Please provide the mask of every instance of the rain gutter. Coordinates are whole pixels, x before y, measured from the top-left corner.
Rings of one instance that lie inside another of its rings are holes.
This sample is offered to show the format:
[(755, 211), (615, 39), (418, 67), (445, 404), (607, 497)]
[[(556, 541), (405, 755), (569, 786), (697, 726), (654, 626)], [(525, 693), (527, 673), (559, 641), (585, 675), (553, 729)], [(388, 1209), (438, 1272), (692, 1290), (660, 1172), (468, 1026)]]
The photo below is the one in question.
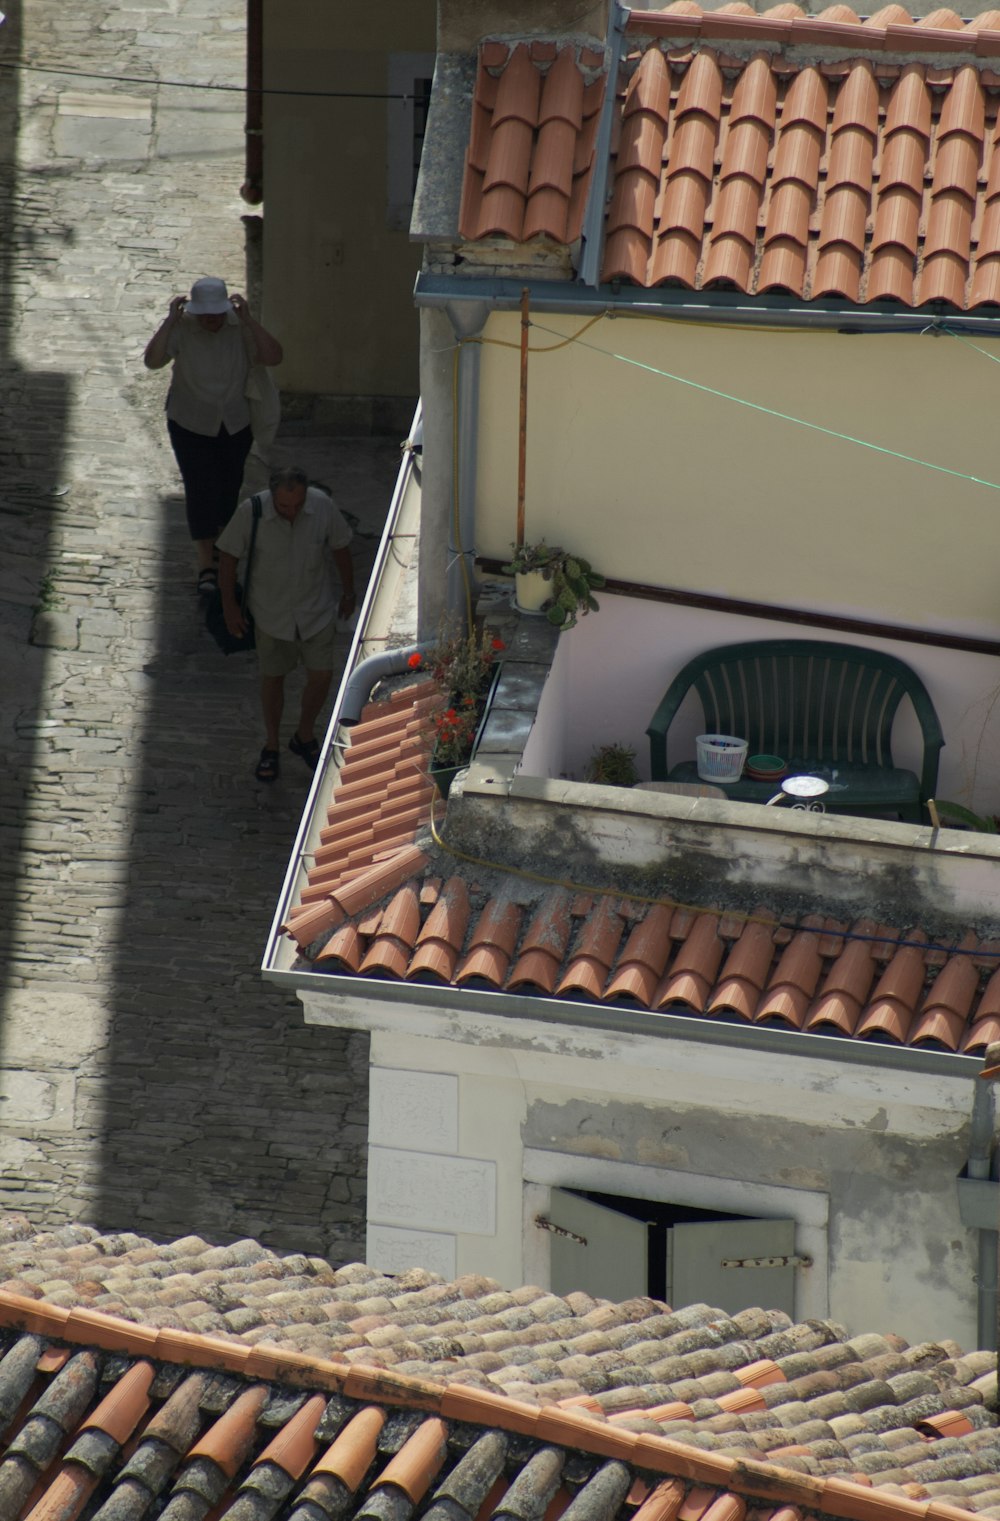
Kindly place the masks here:
[(244, 181), (240, 188), (240, 196), (249, 205), (259, 205), (263, 199), (263, 0), (247, 0), (246, 43), (245, 158)]
[(385, 524), (362, 604), (332, 713), (295, 840), (264, 950), (262, 969), (265, 976), (273, 976), (271, 968), (282, 939), (280, 926), (286, 919), (296, 888), (315, 810), (321, 797), (325, 799), (332, 753), (338, 742), (335, 738), (343, 724), (355, 721), (376, 682), (398, 662), (398, 669), (404, 669), (408, 656), (421, 646), (413, 644), (390, 651), (382, 651), (359, 661), (359, 655), (368, 638), (367, 628), (386, 562), (392, 551), (398, 521), (410, 479), (416, 470), (415, 456), (422, 447), (423, 432), (422, 405), (418, 403), (409, 435), (403, 446), (404, 458), (398, 473)]
[(605, 75), (607, 82), (594, 151), (594, 172), (591, 182), (581, 235), (583, 248), (579, 277), (584, 285), (594, 288), (598, 287), (610, 174), (612, 133), (617, 103), (617, 83), (626, 27), (631, 13), (615, 0), (609, 18), (608, 36), (605, 47)]
[(976, 1077), (982, 1067), (982, 1058), (818, 1035), (740, 1025), (690, 1016), (500, 992), (424, 984), (406, 984), (371, 978), (265, 965), (265, 978), (301, 993), (332, 995), (338, 1002), (367, 1002), (400, 1006), (414, 1003), (466, 1021), (471, 1014), (618, 1033), (676, 1039), (710, 1045), (830, 1061), (872, 1069), (908, 1071), (927, 1076)]
[(851, 333), (942, 333), (947, 330), (1000, 337), (1000, 313), (989, 316), (905, 310), (828, 301), (794, 304), (785, 297), (763, 295), (751, 298), (740, 292), (695, 293), (674, 288), (656, 290), (607, 284), (593, 288), (564, 280), (490, 277), (464, 277), (421, 271), (416, 282), (414, 296), (417, 307), (448, 308), (464, 302), (482, 303), (489, 312), (519, 310), (522, 290), (528, 286), (532, 313), (633, 315), (693, 322), (760, 327), (816, 328)]
[(977, 1314), (978, 1347), (988, 1347), (996, 1344), (997, 1326), (998, 1267), (997, 1261), (1000, 1188), (996, 1182), (997, 1157), (994, 1151), (995, 1116), (993, 1082), (977, 1080), (975, 1084), (967, 1165), (963, 1176), (958, 1179), (960, 1213), (963, 1224), (978, 1229)]
[[(457, 496), (457, 530), (454, 498), (449, 513), (448, 551), (446, 575), (446, 609), (449, 620), (465, 617), (467, 588), (475, 603), (475, 504), (478, 463), (479, 399), (481, 367), (481, 345), (462, 341), (480, 334), (489, 314), (487, 307), (460, 303), (454, 306), (444, 303), (455, 338), (459, 345), (457, 382), (452, 403), (457, 410), (457, 475), (452, 487)], [(452, 429), (456, 423), (452, 416)]]

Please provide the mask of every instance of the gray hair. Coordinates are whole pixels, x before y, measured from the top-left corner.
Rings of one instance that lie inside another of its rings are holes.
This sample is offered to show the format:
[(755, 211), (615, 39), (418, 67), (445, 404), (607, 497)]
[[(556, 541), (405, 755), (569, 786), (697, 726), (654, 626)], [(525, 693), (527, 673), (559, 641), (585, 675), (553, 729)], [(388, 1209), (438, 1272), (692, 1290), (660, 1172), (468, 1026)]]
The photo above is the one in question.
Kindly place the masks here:
[(299, 486), (307, 489), (309, 485), (309, 477), (302, 467), (295, 465), (278, 468), (272, 472), (269, 481), (269, 488), (272, 493), (278, 489)]

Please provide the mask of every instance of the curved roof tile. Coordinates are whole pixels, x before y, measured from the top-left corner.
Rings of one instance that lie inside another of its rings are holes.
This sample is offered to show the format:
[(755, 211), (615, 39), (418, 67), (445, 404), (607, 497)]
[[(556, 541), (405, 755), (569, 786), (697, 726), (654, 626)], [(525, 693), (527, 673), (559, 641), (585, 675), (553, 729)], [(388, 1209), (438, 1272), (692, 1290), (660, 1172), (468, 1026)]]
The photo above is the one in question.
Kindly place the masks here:
[[(468, 986), (588, 1000), (707, 1018), (731, 1017), (761, 1025), (863, 1039), (978, 1054), (1000, 1036), (1000, 941), (977, 941), (971, 934), (949, 946), (931, 945), (920, 927), (896, 928), (862, 919), (851, 925), (815, 913), (785, 924), (763, 911), (749, 919), (734, 911), (631, 901), (617, 893), (552, 887), (541, 893), (516, 875), (483, 903), (480, 886), (449, 858), (445, 881), (432, 874), (441, 867), (409, 838), (380, 850), (378, 840), (364, 848), (358, 865), (331, 884), (328, 873), (338, 866), (335, 855), (316, 863), (284, 929), (298, 943), (302, 963), (323, 974), (431, 980), (458, 988)], [(388, 747), (385, 762), (409, 744), (411, 712), (422, 716), (434, 691), (422, 682), (366, 709), (347, 753), (371, 754), (373, 732)], [(328, 812), (330, 846), (343, 849), (338, 815), (346, 810), (354, 831), (364, 799), (344, 800), (336, 786)], [(405, 813), (430, 820), (430, 801)], [(411, 783), (400, 777), (400, 805), (408, 803)], [(844, 243), (833, 243), (822, 257), (832, 263)], [(801, 269), (805, 251), (792, 244)], [(897, 248), (888, 244), (884, 255), (895, 260)], [(908, 256), (902, 269), (912, 277)]]
[[(1000, 48), (1000, 12), (986, 10), (966, 25), (947, 7), (917, 19), (893, 4), (864, 20), (847, 4), (835, 4), (812, 18), (795, 4), (778, 4), (760, 15), (741, 2), (708, 11), (689, 0), (656, 12), (631, 13), (627, 33), (637, 41), (624, 66), (620, 89), (601, 277), (649, 287), (672, 282), (694, 289), (726, 283), (752, 295), (778, 289), (809, 299), (839, 293), (854, 301), (947, 302), (964, 307), (997, 302), (1000, 291), (998, 220), (984, 215), (1000, 181), (1000, 157), (991, 151), (997, 128), (996, 76), (987, 65)], [(486, 43), (480, 52), (460, 221), (463, 235), (525, 242), (540, 236), (569, 245), (579, 236), (590, 179), (603, 80), (588, 52), (566, 43)], [(991, 189), (983, 190), (978, 145), (988, 141)], [(807, 57), (809, 45), (835, 50), (818, 66)], [(750, 45), (750, 57), (715, 51), (719, 46)], [(833, 190), (849, 184), (857, 193), (835, 199)], [(928, 174), (932, 182), (927, 208), (922, 207)], [(932, 66), (912, 61), (918, 47)]]

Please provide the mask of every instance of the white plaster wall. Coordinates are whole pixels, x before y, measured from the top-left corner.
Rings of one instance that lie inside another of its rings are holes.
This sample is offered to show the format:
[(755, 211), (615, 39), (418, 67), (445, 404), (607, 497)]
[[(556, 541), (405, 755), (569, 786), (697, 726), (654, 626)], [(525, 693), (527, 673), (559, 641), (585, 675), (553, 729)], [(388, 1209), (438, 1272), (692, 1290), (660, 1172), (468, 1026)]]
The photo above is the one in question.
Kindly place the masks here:
[[(928, 687), (947, 740), (941, 754), (938, 795), (987, 812), (1000, 811), (1000, 663), (995, 658), (893, 640), (859, 637), (769, 620), (730, 615), (599, 593), (600, 611), (581, 620), (573, 630), (562, 636), (520, 769), (522, 775), (567, 776), (580, 779), (594, 747), (617, 741), (634, 746), (641, 776), (649, 778), (649, 742), (644, 731), (672, 678), (688, 659), (717, 645), (772, 638), (813, 638), (860, 644), (894, 655), (915, 670)], [(908, 702), (902, 703), (894, 735), (894, 760), (920, 772), (920, 731)], [(681, 712), (670, 731), (669, 762), (694, 758), (698, 708), (693, 704)]]
[[(999, 610), (993, 556), (1000, 491), (961, 477), (1000, 481), (989, 408), (997, 340), (976, 339), (986, 356), (952, 337), (762, 330), (607, 316), (585, 331), (580, 317), (538, 314), (532, 332), (529, 363), (526, 516), (527, 536), (566, 542), (614, 578), (996, 636)], [(514, 535), (518, 414), (518, 314), (493, 314), (484, 333), (512, 347), (484, 346), (480, 407), (480, 463), (477, 498), (477, 550), (502, 557)], [(935, 471), (723, 399), (713, 389), (943, 468)], [(658, 369), (694, 382), (699, 390), (659, 376)], [(551, 348), (572, 333), (581, 341)]]
[[(912, 1341), (950, 1336), (968, 1348), (976, 1337), (975, 1269), (977, 1236), (961, 1225), (954, 1180), (964, 1163), (964, 1133), (972, 1102), (972, 1075), (957, 1065), (955, 1076), (900, 1070), (638, 1035), (555, 1026), (464, 1011), (459, 1017), (428, 1008), (355, 1000), (337, 1004), (337, 1022), (372, 1028), (372, 1065), (457, 1078), (459, 1155), (496, 1168), (495, 1232), (454, 1226), (456, 1272), (482, 1272), (511, 1287), (542, 1274), (546, 1262), (529, 1223), (538, 1185), (595, 1188), (734, 1211), (787, 1216), (800, 1222), (797, 1249), (815, 1256), (816, 1266), (798, 1292), (798, 1315), (829, 1314), (853, 1330), (892, 1330)], [(307, 996), (308, 1017), (330, 1019), (329, 999)], [(432, 1190), (428, 1198), (427, 1232), (440, 1227)], [(440, 1166), (441, 1189), (449, 1188), (447, 1164)], [(825, 1223), (825, 1253), (816, 1243)]]
[[(283, 342), (286, 357), (276, 375), (283, 390), (351, 395), (416, 396), (419, 328), (412, 300), (413, 281), (420, 264), (420, 249), (409, 242), (408, 228), (393, 226), (387, 203), (387, 162), (391, 113), (404, 105), (383, 98), (393, 92), (392, 54), (427, 55), (434, 51), (435, 9), (432, 0), (391, 0), (374, 27), (364, 8), (317, 5), (310, 0), (284, 0), (268, 7), (264, 32), (264, 83), (268, 90), (313, 91), (314, 95), (264, 95), (265, 186), (263, 319)], [(370, 91), (370, 100), (349, 98), (349, 94)]]

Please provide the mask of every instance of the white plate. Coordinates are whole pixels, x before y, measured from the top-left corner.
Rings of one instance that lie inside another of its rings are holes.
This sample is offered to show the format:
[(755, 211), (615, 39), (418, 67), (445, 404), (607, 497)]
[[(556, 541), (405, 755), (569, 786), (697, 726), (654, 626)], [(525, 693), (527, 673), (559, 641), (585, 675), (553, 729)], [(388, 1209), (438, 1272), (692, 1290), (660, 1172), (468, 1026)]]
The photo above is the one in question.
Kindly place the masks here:
[(781, 790), (788, 795), (799, 798), (814, 798), (822, 795), (829, 790), (829, 783), (820, 778), (807, 775), (786, 777), (781, 783)]

